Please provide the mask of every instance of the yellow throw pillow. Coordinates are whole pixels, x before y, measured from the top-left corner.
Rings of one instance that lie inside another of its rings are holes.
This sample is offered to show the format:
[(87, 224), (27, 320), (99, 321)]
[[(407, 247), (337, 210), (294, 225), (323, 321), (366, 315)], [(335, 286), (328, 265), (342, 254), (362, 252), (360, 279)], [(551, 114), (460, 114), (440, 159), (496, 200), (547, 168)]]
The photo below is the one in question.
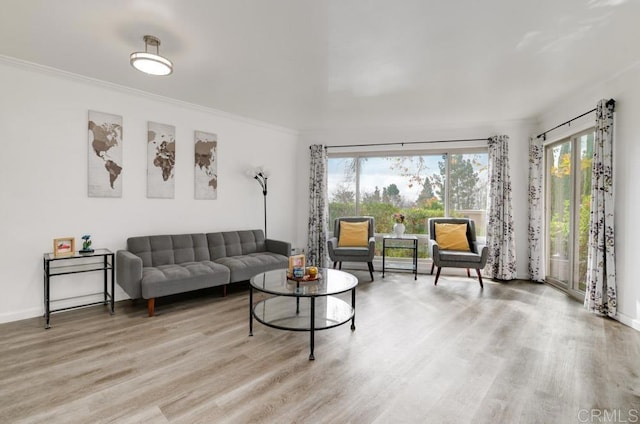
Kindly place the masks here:
[(470, 251), (468, 241), (466, 236), (467, 224), (435, 223), (435, 237), (440, 249), (445, 250)]
[(369, 221), (355, 222), (340, 221), (340, 230), (338, 243), (338, 247), (364, 247), (368, 246)]

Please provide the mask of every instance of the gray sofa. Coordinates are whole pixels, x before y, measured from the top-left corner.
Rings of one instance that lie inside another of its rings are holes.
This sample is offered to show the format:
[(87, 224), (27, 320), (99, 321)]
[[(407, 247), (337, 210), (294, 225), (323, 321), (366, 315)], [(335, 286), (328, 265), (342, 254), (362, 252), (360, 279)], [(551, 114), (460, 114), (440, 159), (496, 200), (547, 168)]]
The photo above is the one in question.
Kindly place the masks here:
[(127, 250), (119, 250), (116, 254), (116, 274), (117, 282), (132, 299), (142, 298), (147, 299), (149, 316), (154, 316), (155, 298), (205, 288), (219, 286), (246, 280), (261, 272), (287, 267), (291, 246), (289, 242), (265, 239), (262, 230), (246, 230), (225, 232), (172, 235), (159, 235), (132, 237), (127, 239)]

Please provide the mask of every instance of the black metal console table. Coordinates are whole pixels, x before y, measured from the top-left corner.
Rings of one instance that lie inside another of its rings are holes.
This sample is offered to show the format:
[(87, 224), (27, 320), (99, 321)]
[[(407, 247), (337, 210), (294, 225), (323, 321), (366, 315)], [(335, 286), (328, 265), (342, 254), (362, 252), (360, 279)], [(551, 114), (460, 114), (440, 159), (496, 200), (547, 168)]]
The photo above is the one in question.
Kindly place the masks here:
[[(96, 249), (93, 253), (83, 254), (77, 252), (72, 255), (55, 257), (53, 253), (46, 253), (43, 255), (44, 277), (44, 307), (45, 329), (50, 328), (50, 317), (51, 313), (99, 304), (110, 305), (110, 311), (112, 315), (115, 310), (115, 287), (114, 278), (115, 268), (114, 253), (107, 249)], [(102, 293), (95, 293), (104, 295), (103, 301), (94, 302), (55, 309), (51, 309), (51, 302), (54, 302), (69, 299), (51, 299), (50, 294), (51, 290), (50, 285), (50, 281), (52, 277), (56, 276), (90, 272), (102, 271), (104, 276), (104, 284)], [(108, 285), (109, 273), (110, 275), (110, 292)]]
[(390, 235), (385, 235), (383, 238), (383, 246), (382, 251), (383, 255), (382, 276), (384, 278), (386, 263), (386, 253), (388, 249), (404, 249), (412, 251), (412, 262), (410, 267), (406, 267), (387, 268), (389, 269), (410, 270), (414, 275), (414, 280), (417, 280), (418, 256), (418, 237), (405, 235), (399, 237)]

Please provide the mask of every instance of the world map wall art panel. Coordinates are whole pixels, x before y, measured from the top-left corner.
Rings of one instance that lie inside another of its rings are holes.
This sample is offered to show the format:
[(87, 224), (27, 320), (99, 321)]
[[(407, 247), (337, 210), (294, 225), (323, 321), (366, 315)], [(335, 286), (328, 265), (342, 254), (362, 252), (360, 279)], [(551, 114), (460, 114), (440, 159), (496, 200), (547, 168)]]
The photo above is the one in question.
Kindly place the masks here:
[(88, 122), (88, 193), (89, 197), (122, 197), (122, 155), (123, 120), (122, 116), (93, 111), (89, 111)]
[(195, 149), (195, 199), (199, 199), (212, 200), (217, 198), (217, 134), (195, 131), (194, 135)]
[(152, 122), (148, 122), (147, 155), (147, 198), (158, 198), (173, 199), (175, 190), (175, 155), (176, 151), (175, 136), (175, 126)]

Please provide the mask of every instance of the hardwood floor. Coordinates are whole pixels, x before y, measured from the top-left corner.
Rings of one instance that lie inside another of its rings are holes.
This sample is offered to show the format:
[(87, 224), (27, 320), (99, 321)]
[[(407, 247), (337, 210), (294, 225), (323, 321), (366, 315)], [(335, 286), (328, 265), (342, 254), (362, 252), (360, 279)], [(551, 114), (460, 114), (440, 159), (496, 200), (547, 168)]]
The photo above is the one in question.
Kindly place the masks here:
[(101, 306), (52, 315), (52, 329), (44, 331), (42, 317), (0, 325), (0, 423), (88, 423), (99, 422), (142, 423), (546, 423), (603, 422), (604, 412), (624, 423), (640, 416), (640, 333), (617, 322), (588, 314), (580, 304), (548, 286), (521, 281), (503, 284), (486, 280), (482, 291), (476, 280), (444, 274), (435, 288), (432, 276), (390, 273), (371, 282), (367, 271), (352, 271), (360, 280), (357, 296), (356, 331), (352, 332), (348, 324), (316, 333), (315, 361), (308, 361), (308, 333), (280, 331), (254, 322), (254, 337), (248, 337), (248, 286), (232, 287), (223, 299), (220, 289), (156, 301), (156, 316), (148, 319), (145, 302), (118, 301), (114, 317)]

